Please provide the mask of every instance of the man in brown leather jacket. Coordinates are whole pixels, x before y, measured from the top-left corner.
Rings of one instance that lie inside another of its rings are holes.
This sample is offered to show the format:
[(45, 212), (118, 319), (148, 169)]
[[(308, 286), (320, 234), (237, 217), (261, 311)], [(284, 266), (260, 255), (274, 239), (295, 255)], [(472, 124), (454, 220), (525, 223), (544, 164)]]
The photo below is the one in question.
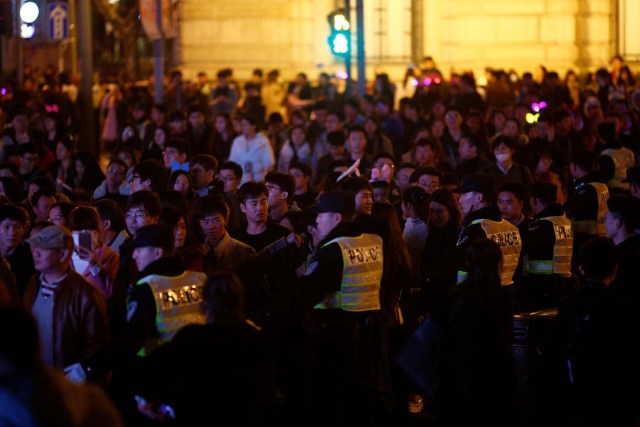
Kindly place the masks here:
[(36, 270), (41, 274), (34, 275), (27, 286), (22, 305), (34, 315), (38, 326), (44, 360), (47, 365), (60, 369), (72, 367), (107, 342), (108, 334), (108, 322), (105, 299), (97, 288), (69, 266), (74, 245), (71, 233), (66, 228), (54, 225), (45, 228), (26, 242), (30, 244)]

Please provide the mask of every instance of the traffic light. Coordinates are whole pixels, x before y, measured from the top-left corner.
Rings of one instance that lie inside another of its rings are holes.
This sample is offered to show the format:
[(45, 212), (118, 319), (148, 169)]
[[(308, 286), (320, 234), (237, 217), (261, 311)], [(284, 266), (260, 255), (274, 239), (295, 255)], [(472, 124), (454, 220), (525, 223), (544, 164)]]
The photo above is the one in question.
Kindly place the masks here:
[(19, 12), (20, 20), (20, 36), (26, 39), (30, 39), (36, 36), (36, 28), (37, 20), (41, 12), (39, 2), (32, 0), (21, 0)]
[(328, 20), (330, 25), (331, 33), (328, 39), (328, 42), (332, 53), (338, 56), (347, 57), (351, 55), (351, 38), (349, 17), (347, 15), (344, 9), (337, 9), (328, 15)]

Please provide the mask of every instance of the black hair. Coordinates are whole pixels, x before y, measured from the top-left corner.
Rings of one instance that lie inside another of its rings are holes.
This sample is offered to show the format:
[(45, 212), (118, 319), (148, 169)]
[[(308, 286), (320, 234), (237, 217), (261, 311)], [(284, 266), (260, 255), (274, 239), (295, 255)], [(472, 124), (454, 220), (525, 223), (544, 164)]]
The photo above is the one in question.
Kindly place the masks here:
[(142, 206), (147, 212), (150, 216), (155, 216), (160, 217), (162, 210), (162, 205), (160, 200), (158, 196), (153, 192), (149, 190), (141, 190), (131, 194), (128, 198), (125, 207), (125, 212), (130, 210), (132, 208)]
[(197, 164), (201, 165), (206, 171), (212, 170), (217, 172), (218, 166), (218, 161), (213, 155), (200, 153), (202, 154), (197, 154), (191, 157), (190, 162), (190, 168)]
[(282, 191), (286, 191), (288, 194), (287, 201), (289, 201), (293, 198), (295, 191), (295, 182), (293, 176), (287, 173), (282, 172), (278, 171), (270, 171), (265, 175), (264, 182), (266, 183), (271, 182), (279, 186)]
[(166, 184), (167, 176), (165, 172), (165, 168), (163, 163), (156, 159), (146, 159), (139, 163), (134, 168), (134, 173), (139, 175), (141, 181), (150, 180), (152, 191), (157, 193), (166, 188)]
[(18, 203), (24, 199), (24, 191), (19, 182), (16, 178), (9, 176), (0, 177), (0, 181), (2, 184), (5, 193), (8, 199), (13, 203)]
[(220, 195), (207, 195), (207, 196), (196, 199), (192, 211), (195, 219), (199, 220), (216, 213), (220, 213), (225, 219), (229, 213), (229, 207), (224, 198)]
[(640, 227), (640, 199), (634, 197), (626, 194), (618, 194), (610, 197), (607, 201), (607, 206), (610, 214), (614, 214), (621, 219), (627, 232), (633, 232)]
[(55, 191), (51, 191), (50, 189), (41, 189), (36, 192), (32, 195), (31, 202), (32, 206), (36, 206), (38, 203), (40, 198), (44, 196), (56, 198), (56, 194)]
[[(238, 190), (238, 199), (241, 204), (245, 204), (246, 200), (252, 197), (255, 198), (264, 195), (268, 198), (268, 190), (265, 184), (261, 182), (249, 181), (241, 186)], [(265, 183), (266, 181), (266, 175), (265, 177)]]
[(225, 325), (244, 324), (246, 315), (245, 308), (245, 295), (243, 285), (237, 276), (231, 272), (223, 272), (220, 271), (209, 274), (202, 292), (203, 300), (202, 307), (208, 322), (212, 323)]
[(68, 228), (71, 230), (81, 230), (88, 229), (99, 230), (101, 225), (100, 220), (100, 215), (95, 207), (87, 206), (78, 206), (71, 211), (68, 217)]
[(500, 186), (497, 193), (504, 192), (508, 192), (513, 194), (519, 202), (524, 202), (526, 195), (524, 187), (520, 183), (512, 182), (506, 182)]
[(346, 141), (346, 135), (343, 131), (339, 130), (335, 130), (337, 131), (332, 131), (327, 134), (327, 141), (330, 145), (337, 146), (344, 146), (344, 145)]
[(172, 189), (166, 189), (158, 193), (158, 196), (160, 200), (164, 210), (165, 207), (173, 207), (184, 213), (186, 215), (189, 210), (189, 203), (187, 198), (185, 194), (180, 191)]
[(97, 210), (101, 220), (102, 221), (110, 220), (110, 228), (115, 232), (121, 232), (126, 226), (124, 218), (124, 214), (120, 206), (116, 201), (109, 199), (102, 199), (94, 202), (94, 205)]
[(427, 222), (429, 214), (429, 205), (430, 197), (428, 193), (421, 187), (417, 186), (413, 186), (406, 188), (402, 195), (402, 202), (408, 204), (413, 207), (418, 215), (423, 221)]
[(234, 173), (237, 179), (239, 180), (241, 179), (243, 175), (243, 171), (242, 166), (237, 163), (229, 160), (222, 163), (219, 168), (220, 171), (225, 170), (232, 170)]
[(362, 177), (354, 177), (346, 177), (338, 183), (339, 189), (354, 195), (354, 196), (359, 192), (365, 190), (372, 191), (372, 186), (369, 181)]
[(410, 182), (416, 183), (422, 175), (426, 175), (435, 176), (439, 178), (440, 183), (441, 185), (444, 177), (443, 172), (436, 168), (432, 167), (420, 167), (415, 169), (410, 178)]
[(291, 171), (291, 169), (296, 169), (300, 170), (303, 174), (304, 176), (311, 177), (313, 173), (311, 166), (308, 163), (300, 161), (292, 161), (289, 166), (289, 171)]
[(618, 261), (618, 250), (616, 246), (610, 239), (603, 237), (596, 237), (583, 244), (580, 250), (580, 264), (581, 270), (586, 279), (591, 280), (603, 280), (613, 274), (616, 268)]
[(19, 222), (23, 225), (25, 225), (27, 220), (27, 216), (25, 211), (20, 207), (14, 204), (5, 204), (0, 206), (0, 222), (5, 221), (3, 220), (8, 219)]

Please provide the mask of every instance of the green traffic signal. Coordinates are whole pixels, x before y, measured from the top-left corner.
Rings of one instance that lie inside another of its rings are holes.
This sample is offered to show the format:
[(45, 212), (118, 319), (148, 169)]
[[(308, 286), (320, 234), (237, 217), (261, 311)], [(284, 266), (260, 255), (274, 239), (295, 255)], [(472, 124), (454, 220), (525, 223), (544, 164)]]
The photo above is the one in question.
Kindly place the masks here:
[(338, 9), (328, 15), (328, 20), (330, 25), (331, 33), (328, 39), (329, 46), (332, 53), (338, 56), (349, 56), (351, 48), (350, 47), (351, 43), (350, 42), (351, 37), (350, 32), (350, 24), (349, 19), (344, 10)]

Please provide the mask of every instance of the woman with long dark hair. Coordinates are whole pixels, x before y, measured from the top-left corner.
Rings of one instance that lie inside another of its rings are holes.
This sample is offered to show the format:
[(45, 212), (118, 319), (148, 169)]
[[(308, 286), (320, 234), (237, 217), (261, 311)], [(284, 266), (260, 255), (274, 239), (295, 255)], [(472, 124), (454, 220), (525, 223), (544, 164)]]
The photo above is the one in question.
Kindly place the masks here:
[(175, 249), (177, 254), (181, 255), (186, 265), (188, 270), (204, 272), (204, 260), (206, 252), (202, 244), (198, 242), (189, 229), (186, 214), (172, 207), (166, 206), (163, 208), (161, 217), (159, 222), (172, 230), (174, 235), (175, 243)]
[(451, 191), (444, 189), (438, 189), (432, 193), (429, 206), (429, 218), (427, 223), (428, 231), (427, 239), (421, 255), (421, 270), (423, 278), (427, 278), (430, 280), (423, 280), (423, 295), (422, 310), (427, 313), (443, 299), (447, 291), (445, 284), (447, 280), (439, 275), (443, 271), (441, 262), (447, 259), (446, 255), (455, 248), (462, 223), (462, 216), (455, 196)]
[(221, 163), (228, 159), (233, 141), (237, 135), (230, 114), (225, 112), (222, 112), (215, 115), (214, 120), (214, 131), (213, 144), (214, 152), (212, 154), (217, 158), (219, 163)]

